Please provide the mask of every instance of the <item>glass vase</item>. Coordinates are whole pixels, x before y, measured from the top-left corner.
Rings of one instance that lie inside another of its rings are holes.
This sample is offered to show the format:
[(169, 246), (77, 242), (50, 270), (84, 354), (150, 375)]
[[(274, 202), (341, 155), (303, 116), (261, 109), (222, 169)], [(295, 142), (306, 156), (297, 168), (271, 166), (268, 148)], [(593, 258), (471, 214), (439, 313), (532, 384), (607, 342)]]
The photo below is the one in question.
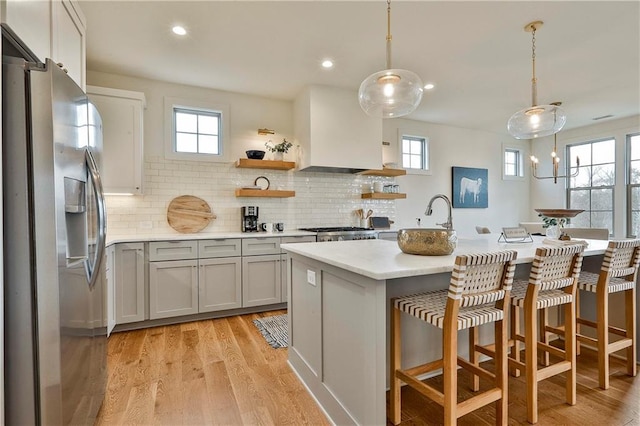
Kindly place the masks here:
[(549, 238), (554, 239), (558, 239), (558, 238), (560, 234), (558, 225), (550, 225), (550, 226), (546, 228), (546, 237)]
[(284, 152), (274, 152), (273, 155), (275, 161), (283, 161)]

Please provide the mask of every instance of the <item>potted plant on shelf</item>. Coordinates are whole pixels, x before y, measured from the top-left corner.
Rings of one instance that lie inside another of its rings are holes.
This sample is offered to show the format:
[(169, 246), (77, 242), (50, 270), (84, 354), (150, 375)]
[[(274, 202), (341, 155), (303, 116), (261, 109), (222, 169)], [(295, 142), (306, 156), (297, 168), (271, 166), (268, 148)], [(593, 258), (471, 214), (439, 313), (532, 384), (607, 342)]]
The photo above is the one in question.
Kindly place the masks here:
[(288, 152), (288, 150), (292, 147), (292, 143), (288, 142), (284, 137), (283, 142), (274, 145), (271, 140), (265, 143), (265, 147), (274, 154), (274, 160), (279, 161), (283, 161), (283, 155)]

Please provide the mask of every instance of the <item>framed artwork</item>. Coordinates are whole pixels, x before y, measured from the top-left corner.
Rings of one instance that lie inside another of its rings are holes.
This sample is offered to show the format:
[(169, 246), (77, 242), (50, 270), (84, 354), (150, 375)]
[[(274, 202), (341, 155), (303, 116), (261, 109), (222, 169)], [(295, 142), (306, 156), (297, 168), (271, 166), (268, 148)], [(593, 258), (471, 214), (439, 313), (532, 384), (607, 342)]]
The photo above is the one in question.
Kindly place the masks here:
[(488, 169), (460, 167), (453, 166), (452, 169), (452, 203), (454, 208), (488, 208)]

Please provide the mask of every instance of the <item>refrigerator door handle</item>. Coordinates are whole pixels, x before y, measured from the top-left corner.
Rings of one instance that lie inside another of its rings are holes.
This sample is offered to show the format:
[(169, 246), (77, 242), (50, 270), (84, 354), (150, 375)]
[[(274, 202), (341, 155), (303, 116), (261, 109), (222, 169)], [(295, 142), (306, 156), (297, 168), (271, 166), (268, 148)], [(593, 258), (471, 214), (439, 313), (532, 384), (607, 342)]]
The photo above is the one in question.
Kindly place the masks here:
[(103, 188), (100, 175), (94, 157), (87, 148), (85, 155), (86, 164), (95, 194), (96, 199), (97, 235), (95, 265), (90, 265), (90, 259), (86, 259), (85, 264), (85, 269), (90, 289), (93, 289), (98, 278), (100, 262), (103, 257), (106, 246), (106, 212)]

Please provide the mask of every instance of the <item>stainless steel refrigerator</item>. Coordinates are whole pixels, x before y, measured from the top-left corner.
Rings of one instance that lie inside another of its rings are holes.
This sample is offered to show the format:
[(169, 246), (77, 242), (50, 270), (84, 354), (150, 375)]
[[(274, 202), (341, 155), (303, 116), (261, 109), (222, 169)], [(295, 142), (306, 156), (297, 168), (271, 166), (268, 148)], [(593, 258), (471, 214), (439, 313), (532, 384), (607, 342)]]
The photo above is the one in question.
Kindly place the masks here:
[(2, 136), (4, 235), (3, 243), (5, 298), (5, 424), (93, 424), (104, 397), (106, 382), (106, 324), (104, 262), (106, 219), (99, 169), (102, 141), (101, 119), (85, 94), (65, 72), (49, 59), (43, 63), (3, 24), (2, 113)]

